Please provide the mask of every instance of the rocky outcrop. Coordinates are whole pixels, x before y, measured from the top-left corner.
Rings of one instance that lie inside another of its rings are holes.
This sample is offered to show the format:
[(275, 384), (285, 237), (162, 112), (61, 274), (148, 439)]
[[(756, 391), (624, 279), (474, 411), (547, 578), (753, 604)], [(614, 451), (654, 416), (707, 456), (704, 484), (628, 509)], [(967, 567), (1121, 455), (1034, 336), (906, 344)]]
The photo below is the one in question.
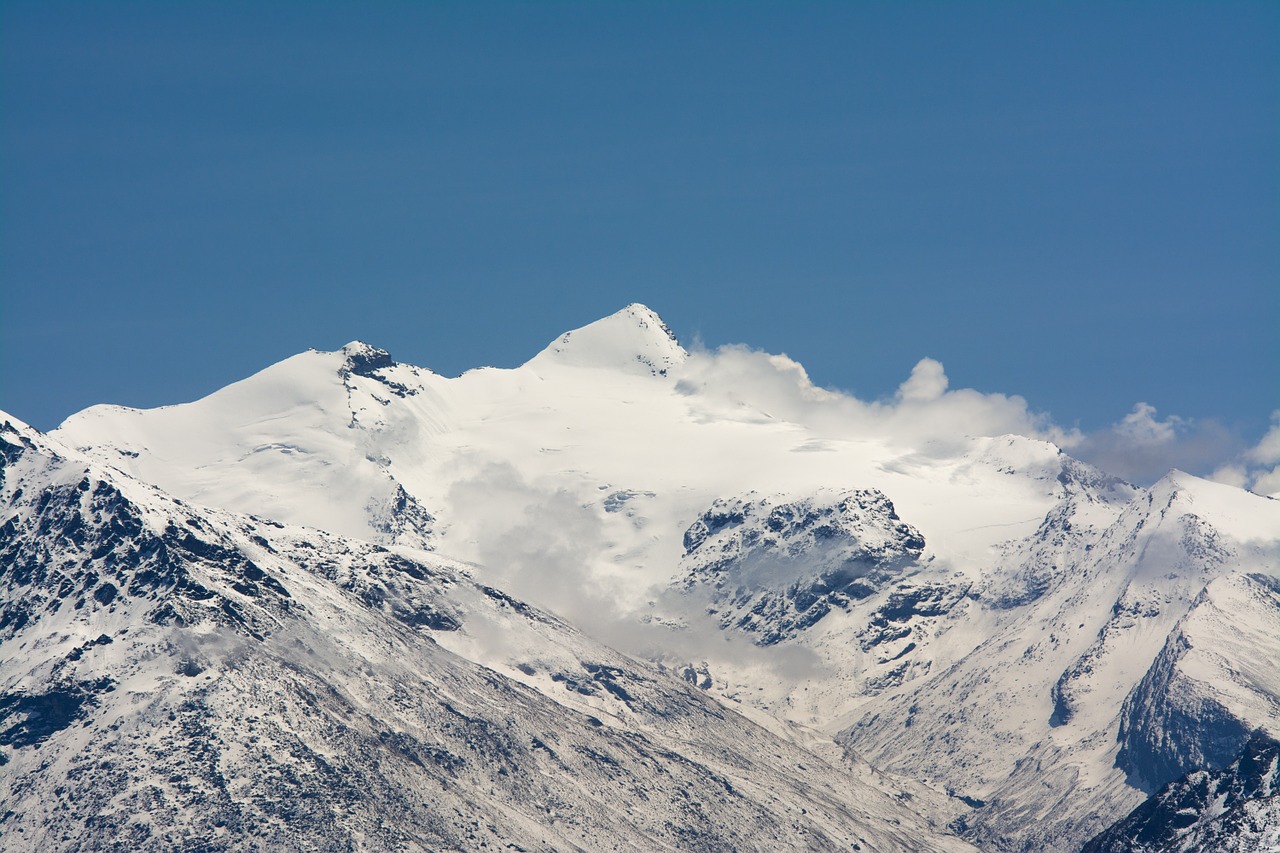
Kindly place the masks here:
[(1082, 853), (1222, 853), (1251, 853), (1276, 849), (1280, 844), (1280, 742), (1258, 731), (1248, 738), (1235, 760), (1219, 771), (1198, 770), (1166, 785), (1158, 793), (1085, 845)]
[(754, 633), (758, 645), (771, 645), (807, 629), (836, 608), (846, 609), (852, 601), (864, 599), (919, 560), (925, 544), (919, 532), (899, 518), (887, 496), (876, 490), (820, 490), (807, 497), (754, 496), (718, 500), (692, 523), (683, 536), (682, 587), (686, 592), (709, 595), (711, 611), (723, 627)]

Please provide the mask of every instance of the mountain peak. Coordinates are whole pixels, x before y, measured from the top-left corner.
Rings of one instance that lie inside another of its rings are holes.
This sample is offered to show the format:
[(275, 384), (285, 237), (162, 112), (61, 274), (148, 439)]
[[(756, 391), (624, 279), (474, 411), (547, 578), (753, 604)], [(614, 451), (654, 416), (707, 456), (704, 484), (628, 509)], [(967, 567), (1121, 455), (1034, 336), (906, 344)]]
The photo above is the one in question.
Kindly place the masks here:
[(343, 369), (360, 376), (371, 376), (375, 371), (395, 366), (396, 362), (392, 358), (388, 352), (361, 341), (355, 340), (342, 347), (341, 352), (345, 359)]
[(12, 432), (20, 435), (35, 432), (34, 428), (23, 421), (0, 408), (0, 433)]
[(613, 314), (578, 329), (564, 333), (530, 361), (528, 365), (537, 369), (554, 366), (609, 368), (651, 375), (666, 375), (668, 370), (683, 363), (687, 355), (670, 329), (653, 310), (642, 304), (634, 303)]

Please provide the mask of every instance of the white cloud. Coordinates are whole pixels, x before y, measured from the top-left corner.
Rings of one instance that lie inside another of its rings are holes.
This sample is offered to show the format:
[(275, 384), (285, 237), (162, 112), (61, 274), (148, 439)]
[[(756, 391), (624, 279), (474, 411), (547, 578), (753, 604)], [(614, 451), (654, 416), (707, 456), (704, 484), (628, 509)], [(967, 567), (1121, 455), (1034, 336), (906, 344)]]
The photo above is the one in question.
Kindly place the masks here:
[(1271, 413), (1272, 425), (1259, 442), (1242, 455), (1244, 471), (1249, 488), (1256, 493), (1280, 497), (1280, 409)]
[(821, 437), (868, 436), (918, 448), (928, 444), (934, 451), (945, 452), (948, 444), (970, 436), (1020, 435), (1052, 441), (1075, 456), (1137, 484), (1150, 484), (1174, 468), (1202, 474), (1213, 470), (1213, 478), (1265, 493), (1280, 491), (1280, 417), (1260, 443), (1242, 456), (1240, 438), (1217, 421), (1161, 415), (1153, 404), (1140, 401), (1116, 423), (1089, 433), (1056, 425), (1047, 414), (1031, 410), (1023, 397), (952, 387), (942, 363), (929, 357), (919, 361), (891, 398), (872, 402), (814, 385), (802, 366), (787, 356), (770, 354), (733, 344), (714, 351), (694, 350), (686, 365), (679, 388), (707, 405), (707, 417), (755, 417), (802, 424)]
[(1251, 448), (1245, 455), (1249, 461), (1262, 466), (1272, 466), (1280, 464), (1280, 409), (1272, 413), (1272, 426), (1255, 447)]
[(1116, 434), (1124, 437), (1135, 444), (1166, 444), (1175, 440), (1179, 429), (1185, 422), (1176, 415), (1161, 421), (1156, 418), (1157, 411), (1155, 407), (1145, 402), (1139, 402), (1134, 407), (1133, 411), (1124, 417), (1114, 428)]
[(1160, 417), (1156, 407), (1140, 401), (1119, 421), (1104, 429), (1084, 435), (1070, 449), (1072, 454), (1107, 471), (1139, 484), (1149, 484), (1175, 468), (1195, 473), (1215, 470), (1215, 478), (1229, 483), (1238, 476), (1230, 467), (1230, 461), (1239, 449), (1239, 440), (1216, 421), (1195, 421), (1176, 416)]
[[(818, 657), (812, 650), (790, 647), (757, 647), (749, 637), (722, 631), (703, 610), (704, 603), (688, 600), (664, 587), (637, 592), (630, 581), (611, 572), (600, 556), (606, 549), (605, 531), (596, 507), (582, 504), (563, 488), (529, 481), (509, 464), (489, 464), (451, 487), (447, 502), (456, 521), (450, 533), (451, 554), (482, 565), (485, 579), (520, 598), (562, 616), (600, 640), (634, 655), (676, 663), (704, 660), (715, 664), (764, 668), (778, 677), (798, 678), (817, 671)], [(662, 623), (641, 621), (642, 614), (628, 609), (629, 602), (651, 600), (664, 617), (680, 623), (677, 631)], [(494, 652), (502, 650), (505, 640), (500, 631), (490, 630), (480, 621), (468, 626)]]
[(1250, 489), (1256, 493), (1273, 497), (1280, 498), (1280, 465), (1268, 471), (1264, 471), (1256, 476), (1251, 484)]
[(964, 389), (949, 390), (949, 380), (941, 363), (928, 357), (919, 362), (893, 398), (882, 401), (864, 401), (846, 393), (819, 388), (813, 384), (802, 366), (787, 356), (770, 354), (733, 344), (711, 352), (693, 352), (686, 363), (678, 389), (714, 407), (707, 416), (744, 416), (753, 412), (759, 417), (801, 424), (823, 437), (842, 437), (855, 434), (916, 446), (924, 442), (944, 442), (970, 436), (1017, 434), (1054, 441), (1067, 447), (1078, 439), (1077, 433), (1056, 427), (1046, 415), (1031, 411), (1024, 398)]
[(1209, 475), (1208, 479), (1239, 488), (1247, 488), (1249, 484), (1249, 476), (1246, 468), (1241, 465), (1228, 463), (1220, 466)]
[(924, 358), (917, 363), (908, 379), (900, 385), (896, 396), (900, 401), (927, 402), (939, 399), (948, 388), (949, 380), (941, 363), (931, 358)]
[(451, 487), (446, 503), (455, 522), (450, 534), (450, 547), (455, 555), (485, 565), (491, 573), (491, 579), (504, 589), (552, 611), (574, 615), (596, 613), (599, 602), (612, 600), (601, 576), (591, 570), (591, 560), (605, 549), (601, 522), (590, 507), (583, 507), (567, 490), (528, 483), (511, 465), (491, 463)]

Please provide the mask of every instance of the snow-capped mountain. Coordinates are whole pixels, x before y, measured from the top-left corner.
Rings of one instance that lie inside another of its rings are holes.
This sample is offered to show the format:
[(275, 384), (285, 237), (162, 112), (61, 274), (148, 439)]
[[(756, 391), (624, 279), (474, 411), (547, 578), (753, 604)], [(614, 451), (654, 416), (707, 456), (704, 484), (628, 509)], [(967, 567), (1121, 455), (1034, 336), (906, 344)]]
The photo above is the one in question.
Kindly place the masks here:
[[(815, 387), (794, 361), (738, 348), (686, 352), (654, 312), (637, 305), (561, 337), (518, 369), (476, 369), (453, 379), (401, 363), (366, 343), (296, 356), (194, 403), (144, 411), (99, 405), (68, 419), (52, 439), (193, 504), (313, 527), (392, 549), (423, 548), (472, 562), (477, 580), (555, 612), (591, 635), (679, 672), (717, 699), (818, 744), (827, 739), (934, 790), (957, 830), (988, 850), (1073, 850), (1184, 772), (1230, 765), (1254, 729), (1280, 735), (1276, 648), (1280, 611), (1268, 585), (1280, 576), (1280, 502), (1177, 472), (1142, 490), (1071, 458), (1044, 437), (1015, 398), (948, 390), (924, 361), (892, 401), (869, 404)], [(1003, 434), (1012, 421), (1026, 434)]]
[(729, 711), (686, 682), (606, 648), (552, 616), (471, 578), (465, 566), (416, 550), (342, 538), (320, 530), (190, 505), (88, 459), (10, 418), (0, 418), (0, 564), (4, 567), (0, 614), (0, 828), (6, 850), (165, 850), (781, 849), (972, 850), (936, 823), (947, 814), (857, 759), (834, 751), (828, 760)]

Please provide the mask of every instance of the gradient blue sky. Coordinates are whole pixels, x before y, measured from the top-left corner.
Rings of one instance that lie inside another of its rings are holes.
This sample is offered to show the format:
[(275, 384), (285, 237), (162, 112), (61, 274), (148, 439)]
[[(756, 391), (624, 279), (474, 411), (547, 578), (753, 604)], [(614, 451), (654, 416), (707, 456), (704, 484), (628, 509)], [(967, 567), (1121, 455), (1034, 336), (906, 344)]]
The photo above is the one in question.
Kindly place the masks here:
[(890, 394), (923, 355), (943, 361), (954, 385), (1021, 395), (1063, 425), (1100, 430), (1144, 401), (1227, 444), (1256, 442), (1280, 396), (1280, 4), (1250, 3), (49, 3), (2, 2), (0, 14), (0, 406), (44, 429), (97, 401), (147, 406), (190, 400), (307, 347), (330, 349), (358, 337), (441, 373), (521, 363), (558, 334), (640, 300), (657, 309), (685, 342), (743, 342), (801, 360), (817, 383), (874, 398)]

